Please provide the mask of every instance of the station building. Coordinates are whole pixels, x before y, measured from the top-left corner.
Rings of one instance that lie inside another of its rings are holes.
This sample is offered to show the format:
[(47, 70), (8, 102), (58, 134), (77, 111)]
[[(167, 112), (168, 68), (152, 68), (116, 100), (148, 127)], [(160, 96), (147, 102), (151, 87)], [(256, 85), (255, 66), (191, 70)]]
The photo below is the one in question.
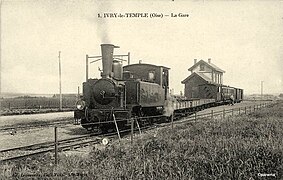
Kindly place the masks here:
[(198, 60), (194, 58), (194, 65), (187, 70), (191, 72), (191, 74), (180, 83), (185, 84), (184, 94), (187, 98), (191, 99), (192, 98), (198, 98), (200, 97), (199, 90), (199, 85), (208, 84), (223, 84), (223, 74), (226, 72), (215, 65), (211, 63), (211, 59), (209, 58), (207, 62), (203, 60), (196, 61)]

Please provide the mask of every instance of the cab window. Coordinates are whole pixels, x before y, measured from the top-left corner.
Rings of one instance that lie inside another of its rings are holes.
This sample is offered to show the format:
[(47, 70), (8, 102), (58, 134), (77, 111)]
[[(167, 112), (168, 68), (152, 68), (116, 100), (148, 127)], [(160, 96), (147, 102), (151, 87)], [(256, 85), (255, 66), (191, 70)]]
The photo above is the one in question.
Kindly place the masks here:
[(162, 82), (163, 86), (164, 87), (168, 87), (169, 85), (169, 81), (168, 83), (169, 79), (168, 74), (168, 70), (163, 70), (162, 74), (163, 82), (162, 80), (163, 84)]
[(150, 71), (148, 75), (148, 80), (150, 81), (154, 81), (155, 79), (155, 72), (154, 71)]

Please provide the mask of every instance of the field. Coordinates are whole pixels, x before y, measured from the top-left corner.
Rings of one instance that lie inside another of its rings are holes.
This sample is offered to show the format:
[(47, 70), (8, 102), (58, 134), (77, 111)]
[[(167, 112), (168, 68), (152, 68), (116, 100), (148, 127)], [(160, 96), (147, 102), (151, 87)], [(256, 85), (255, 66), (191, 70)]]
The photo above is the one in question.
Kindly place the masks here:
[(87, 153), (61, 153), (59, 157), (59, 165), (55, 168), (52, 154), (46, 154), (41, 157), (31, 158), (18, 162), (11, 163), (0, 166), (0, 179), (28, 177), (48, 176), (49, 179), (78, 179), (78, 177), (84, 179), (279, 179), (283, 178), (283, 101), (275, 106), (262, 109), (247, 115), (243, 115), (221, 119), (207, 119), (207, 120), (175, 125), (173, 130), (169, 127), (152, 130), (140, 136), (136, 135), (133, 146), (132, 146), (127, 138), (122, 139), (120, 146), (117, 140), (110, 145), (103, 148), (93, 148)]
[[(59, 97), (54, 95), (53, 97), (42, 97), (24, 96), (9, 98), (4, 98), (0, 99), (1, 105), (0, 107), (1, 115), (5, 115), (26, 114), (43, 113), (50, 112), (54, 112), (58, 111), (59, 107)], [(75, 104), (77, 100), (77, 99), (76, 95), (63, 95), (62, 100), (62, 106), (63, 110), (72, 110), (75, 108)]]

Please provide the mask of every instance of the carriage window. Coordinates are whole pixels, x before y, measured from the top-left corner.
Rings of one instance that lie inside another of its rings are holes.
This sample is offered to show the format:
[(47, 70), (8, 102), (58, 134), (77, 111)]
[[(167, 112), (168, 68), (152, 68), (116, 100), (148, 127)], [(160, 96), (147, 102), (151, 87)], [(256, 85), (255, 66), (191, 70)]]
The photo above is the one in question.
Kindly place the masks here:
[(155, 72), (154, 71), (150, 71), (148, 75), (148, 80), (150, 81), (154, 81), (155, 77)]

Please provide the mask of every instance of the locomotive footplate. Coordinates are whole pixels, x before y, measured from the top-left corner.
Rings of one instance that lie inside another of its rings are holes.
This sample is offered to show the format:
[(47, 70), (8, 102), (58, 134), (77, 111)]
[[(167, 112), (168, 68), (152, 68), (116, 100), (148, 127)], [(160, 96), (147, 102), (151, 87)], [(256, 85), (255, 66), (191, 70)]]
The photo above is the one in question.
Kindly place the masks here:
[(88, 109), (87, 112), (87, 117), (88, 121), (95, 124), (98, 123), (102, 125), (110, 124), (114, 123), (114, 120), (113, 115), (115, 116), (115, 120), (116, 120), (118, 124), (126, 124), (127, 122), (127, 118), (128, 120), (130, 116), (128, 115), (130, 114), (128, 110), (123, 110), (125, 109), (120, 110), (114, 109), (116, 110), (110, 109), (99, 109), (101, 110), (95, 109)]

